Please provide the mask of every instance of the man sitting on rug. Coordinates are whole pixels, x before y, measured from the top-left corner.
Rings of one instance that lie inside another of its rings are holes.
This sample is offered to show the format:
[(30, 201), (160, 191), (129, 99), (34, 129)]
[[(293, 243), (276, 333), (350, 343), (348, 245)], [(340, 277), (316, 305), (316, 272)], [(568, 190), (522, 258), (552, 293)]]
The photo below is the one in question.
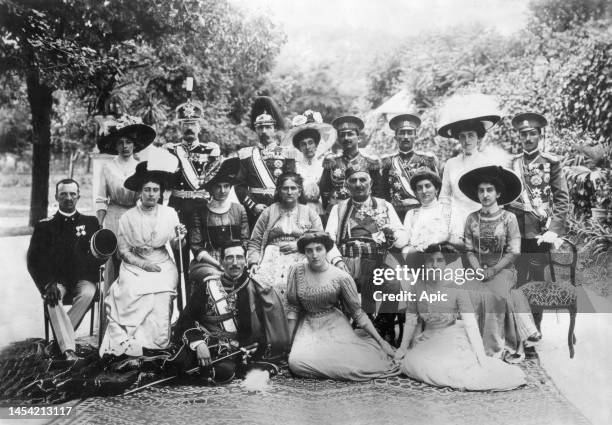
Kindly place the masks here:
[[(221, 383), (233, 379), (237, 364), (233, 357), (217, 362), (220, 358), (237, 351), (241, 345), (252, 343), (258, 336), (252, 332), (252, 324), (250, 301), (250, 291), (247, 287), (250, 279), (246, 269), (246, 255), (240, 240), (229, 242), (221, 252), (221, 264), (225, 273), (221, 276), (211, 271), (210, 275), (196, 282), (192, 296), (188, 301), (173, 330), (173, 340), (178, 345), (184, 344), (175, 358), (182, 357), (180, 368), (188, 368), (200, 365), (214, 383)], [(184, 353), (191, 350), (195, 355)], [(234, 358), (239, 361), (241, 355)]]

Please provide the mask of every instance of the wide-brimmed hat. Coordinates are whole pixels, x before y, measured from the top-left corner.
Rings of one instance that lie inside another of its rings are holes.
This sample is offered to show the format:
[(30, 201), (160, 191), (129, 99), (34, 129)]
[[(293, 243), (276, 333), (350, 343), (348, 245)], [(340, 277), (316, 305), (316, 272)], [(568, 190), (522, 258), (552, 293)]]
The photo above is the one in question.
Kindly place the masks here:
[(410, 179), (409, 184), (413, 192), (416, 192), (416, 185), (419, 181), (424, 180), (430, 180), (437, 190), (440, 191), (442, 182), (438, 174), (434, 172), (428, 168), (423, 167), (418, 169), (417, 169), (413, 175)]
[(151, 127), (142, 123), (140, 118), (124, 114), (118, 117), (113, 117), (102, 122), (99, 133), (101, 137), (98, 139), (97, 144), (99, 151), (106, 154), (117, 155), (116, 142), (120, 137), (128, 137), (134, 142), (134, 153), (141, 151), (153, 142), (156, 136), (155, 130)]
[(209, 191), (215, 184), (220, 183), (228, 183), (233, 186), (238, 183), (238, 176), (240, 169), (240, 159), (237, 157), (232, 157), (224, 160), (221, 164), (216, 173), (208, 182), (204, 184), (204, 188)]
[(328, 232), (316, 230), (309, 230), (300, 237), (297, 242), (297, 246), (298, 252), (304, 254), (306, 246), (311, 243), (320, 243), (324, 245), (327, 251), (329, 251), (334, 247), (334, 242)]
[(516, 131), (523, 131), (533, 129), (540, 129), (546, 126), (548, 123), (545, 117), (539, 114), (531, 112), (527, 112), (516, 115), (512, 120), (512, 125)]
[(148, 156), (148, 161), (141, 162), (136, 167), (135, 173), (127, 178), (124, 183), (124, 187), (133, 191), (139, 191), (146, 180), (154, 180), (159, 182), (167, 188), (171, 187), (174, 183), (175, 179), (175, 173), (178, 168), (178, 159), (166, 150), (161, 148), (152, 148)]
[(448, 138), (456, 138), (459, 132), (468, 129), (479, 129), (479, 134), (482, 138), (484, 132), (489, 131), (501, 118), (497, 99), (492, 96), (479, 93), (473, 93), (462, 95), (455, 95), (448, 99), (440, 109), (438, 135)]
[(416, 130), (421, 124), (421, 120), (418, 116), (411, 114), (401, 114), (392, 118), (389, 122), (389, 127), (395, 132), (400, 129), (407, 128)]
[(319, 145), (322, 136), (320, 128), (327, 126), (332, 127), (327, 124), (311, 123), (307, 123), (309, 124), (304, 124), (297, 127), (294, 127), (287, 132), (287, 138), (290, 139), (294, 147), (299, 150), (299, 141), (300, 141), (306, 138), (313, 138), (317, 146)]
[(468, 172), (461, 176), (458, 184), (461, 191), (470, 199), (480, 204), (478, 196), (478, 185), (484, 182), (495, 184), (501, 195), (498, 201), (498, 205), (504, 205), (513, 201), (519, 197), (523, 188), (520, 178), (512, 171), (506, 168), (499, 166), (487, 166), (477, 168)]

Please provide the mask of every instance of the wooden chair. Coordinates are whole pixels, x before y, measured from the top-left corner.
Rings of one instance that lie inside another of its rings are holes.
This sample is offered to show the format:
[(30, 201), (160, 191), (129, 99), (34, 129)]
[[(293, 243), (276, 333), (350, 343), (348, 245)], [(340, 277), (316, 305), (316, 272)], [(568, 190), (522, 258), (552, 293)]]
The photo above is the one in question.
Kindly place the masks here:
[[(563, 237), (564, 242), (559, 249), (551, 249), (549, 255), (550, 281), (535, 281), (529, 282), (522, 286), (520, 288), (528, 300), (532, 311), (536, 320), (536, 325), (539, 331), (542, 317), (541, 313), (546, 309), (568, 309), (570, 316), (570, 321), (568, 333), (568, 343), (570, 358), (574, 358), (574, 346), (576, 339), (574, 332), (577, 312), (576, 272), (577, 256), (577, 248), (572, 242)], [(563, 282), (558, 282), (556, 278), (555, 267), (565, 268), (569, 269), (569, 283)]]
[[(90, 331), (89, 335), (92, 336), (94, 329), (95, 306), (97, 302), (98, 304), (99, 311), (102, 315), (102, 310), (100, 304), (100, 282), (103, 282), (104, 265), (101, 265), (99, 273), (99, 280), (96, 284), (96, 292), (92, 300), (90, 307)], [(45, 338), (46, 343), (49, 343), (49, 335), (50, 321), (47, 310), (46, 302), (47, 301), (43, 300), (43, 314), (44, 318)], [(67, 293), (62, 300), (63, 305), (72, 305), (73, 300), (71, 295)], [(80, 322), (75, 329), (79, 327)]]

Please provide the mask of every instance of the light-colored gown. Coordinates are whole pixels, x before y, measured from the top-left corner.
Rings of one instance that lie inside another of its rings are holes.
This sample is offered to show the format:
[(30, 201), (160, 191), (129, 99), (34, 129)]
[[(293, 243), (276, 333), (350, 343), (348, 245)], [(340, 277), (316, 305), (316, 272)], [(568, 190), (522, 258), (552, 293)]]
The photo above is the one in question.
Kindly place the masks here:
[[(116, 155), (113, 160), (104, 164), (101, 171), (95, 202), (95, 211), (101, 210), (105, 210), (106, 213), (103, 224), (103, 228), (111, 230), (116, 234), (118, 233), (119, 220), (123, 214), (131, 208), (135, 206), (138, 198), (138, 193), (127, 189), (123, 186), (126, 178), (134, 174), (138, 161), (132, 157), (129, 160), (124, 166), (120, 166)], [(107, 263), (104, 273), (104, 277), (107, 291), (119, 272), (119, 261), (115, 258), (111, 258)]]
[[(167, 250), (166, 243), (175, 236), (175, 228), (179, 223), (176, 210), (163, 205), (158, 205), (151, 211), (144, 211), (139, 204), (124, 214), (119, 222), (118, 247), (122, 260), (118, 279), (111, 287), (105, 302), (108, 320), (108, 326), (99, 350), (101, 356), (106, 353), (117, 355), (125, 354), (137, 356), (142, 355), (142, 347), (157, 349), (166, 348), (170, 340), (170, 321), (172, 310), (172, 301), (176, 294), (178, 275), (175, 264)], [(161, 268), (161, 272), (149, 272), (142, 268), (145, 263), (153, 263)]]
[(298, 160), (296, 162), (296, 171), (303, 177), (304, 197), (308, 206), (320, 216), (325, 213), (320, 196), (319, 183), (323, 170), (323, 159), (315, 157), (315, 158), (309, 160), (300, 155)]
[[(261, 283), (274, 287), (286, 308), (287, 302), (286, 292), (288, 271), (291, 266), (305, 261), (304, 255), (298, 252), (283, 254), (278, 246), (283, 242), (295, 242), (308, 230), (323, 230), (320, 217), (308, 206), (299, 204), (291, 210), (283, 210), (278, 203), (274, 203), (263, 211), (258, 219), (248, 244), (248, 264), (258, 263), (259, 265), (255, 278)], [(337, 249), (333, 249), (334, 255), (339, 256)]]
[(288, 280), (288, 319), (299, 319), (297, 329), (288, 361), (291, 371), (298, 376), (313, 378), (324, 378), (341, 380), (362, 381), (399, 374), (398, 368), (390, 357), (380, 348), (379, 344), (362, 329), (353, 330), (346, 316), (339, 310), (340, 305), (361, 327), (369, 320), (361, 307), (355, 283), (347, 273), (333, 266), (322, 272), (313, 272), (307, 264), (298, 264), (290, 270)]
[[(408, 349), (401, 363), (401, 372), (412, 378), (436, 386), (477, 391), (482, 390), (495, 390), (500, 391), (509, 390), (525, 384), (525, 375), (519, 367), (505, 363), (502, 360), (486, 356), (470, 300), (466, 291), (448, 287), (429, 288), (421, 280), (413, 288), (417, 301), (409, 301), (406, 316), (406, 326), (414, 328), (412, 347)], [(424, 291), (428, 294), (436, 293), (440, 290), (448, 296), (447, 300), (430, 303), (424, 299), (418, 301)], [(418, 319), (424, 322), (424, 331), (421, 323)]]

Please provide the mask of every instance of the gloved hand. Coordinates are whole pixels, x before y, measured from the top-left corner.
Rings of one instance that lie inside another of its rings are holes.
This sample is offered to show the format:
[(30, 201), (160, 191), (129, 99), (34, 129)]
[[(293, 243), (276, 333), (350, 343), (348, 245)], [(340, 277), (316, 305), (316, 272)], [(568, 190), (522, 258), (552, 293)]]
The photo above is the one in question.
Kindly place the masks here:
[(539, 245), (542, 243), (549, 243), (554, 245), (555, 249), (558, 249), (563, 243), (563, 239), (558, 236), (555, 232), (550, 231), (546, 231), (543, 235), (540, 235), (536, 237), (537, 243)]

